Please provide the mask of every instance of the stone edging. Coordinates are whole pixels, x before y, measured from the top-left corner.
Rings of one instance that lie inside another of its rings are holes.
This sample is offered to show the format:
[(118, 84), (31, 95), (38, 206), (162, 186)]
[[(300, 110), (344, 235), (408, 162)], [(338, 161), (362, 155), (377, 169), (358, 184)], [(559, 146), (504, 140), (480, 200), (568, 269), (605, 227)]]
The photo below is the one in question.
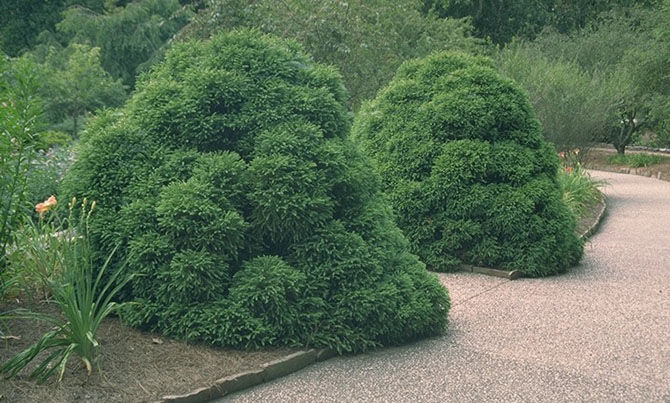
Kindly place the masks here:
[(578, 237), (583, 240), (592, 236), (599, 229), (601, 222), (604, 217), (606, 213), (607, 206), (606, 201), (603, 194), (600, 203), (600, 208), (598, 214), (596, 218), (589, 228)]
[(470, 272), (483, 274), (491, 276), (506, 278), (512, 280), (519, 278), (522, 274), (518, 270), (514, 270), (510, 271), (500, 269), (496, 269), (465, 264), (460, 264), (460, 271)]
[(199, 388), (189, 393), (182, 395), (170, 395), (162, 397), (159, 403), (204, 403), (272, 380), (298, 371), (314, 363), (324, 361), (337, 355), (334, 350), (326, 349), (309, 349), (290, 354), (284, 357), (262, 364), (259, 369), (250, 370), (242, 372), (216, 380), (212, 385)]
[(623, 166), (611, 166), (588, 163), (585, 169), (602, 171), (616, 173), (629, 174), (648, 177), (657, 179), (665, 181), (670, 181), (670, 175), (659, 171), (655, 171), (651, 169), (642, 167), (640, 168), (635, 168)]

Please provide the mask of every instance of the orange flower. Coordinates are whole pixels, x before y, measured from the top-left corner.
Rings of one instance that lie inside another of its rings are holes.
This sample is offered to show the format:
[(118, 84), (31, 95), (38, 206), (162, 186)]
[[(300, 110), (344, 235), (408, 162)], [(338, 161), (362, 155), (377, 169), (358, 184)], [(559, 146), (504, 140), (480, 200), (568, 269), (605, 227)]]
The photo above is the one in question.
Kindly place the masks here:
[(39, 213), (40, 217), (46, 212), (50, 210), (51, 208), (57, 204), (57, 199), (53, 195), (48, 198), (48, 199), (41, 203), (39, 203), (35, 206), (35, 210)]
[(572, 166), (568, 166), (567, 168), (566, 166), (566, 171), (569, 175), (570, 174), (573, 172), (574, 168)]

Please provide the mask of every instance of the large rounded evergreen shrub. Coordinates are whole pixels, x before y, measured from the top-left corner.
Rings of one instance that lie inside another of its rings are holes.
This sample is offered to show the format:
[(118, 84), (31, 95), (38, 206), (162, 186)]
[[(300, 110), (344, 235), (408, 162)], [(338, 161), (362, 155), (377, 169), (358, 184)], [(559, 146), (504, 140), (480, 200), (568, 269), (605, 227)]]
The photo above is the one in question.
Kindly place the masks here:
[(220, 34), (209, 41), (178, 44), (167, 55), (165, 60), (139, 81), (135, 95), (121, 111), (103, 113), (90, 126), (78, 159), (65, 184), (68, 193), (96, 200), (100, 208), (89, 229), (101, 256), (120, 243), (122, 252), (116, 260), (135, 276), (123, 297), (129, 301), (123, 317), (133, 325), (152, 329), (177, 338), (200, 340), (223, 346), (299, 345), (326, 346), (343, 351), (358, 351), (438, 333), (446, 326), (449, 299), (446, 291), (409, 250), (409, 245), (392, 219), (390, 204), (382, 193), (379, 176), (347, 137), (351, 120), (340, 75), (331, 68), (311, 62), (298, 45), (247, 31)]
[(545, 142), (526, 95), (515, 83), (500, 76), (489, 59), (454, 53), (437, 53), (426, 58), (404, 63), (389, 86), (363, 107), (354, 124), (353, 136), (376, 161), (382, 176), (384, 189), (390, 194), (399, 225), (410, 241), (412, 250), (433, 270), (448, 271), (463, 263), (519, 270), (528, 276), (541, 276), (560, 272), (577, 263), (582, 253), (582, 245), (575, 235), (575, 221), (562, 201), (556, 177), (559, 162), (555, 150)]

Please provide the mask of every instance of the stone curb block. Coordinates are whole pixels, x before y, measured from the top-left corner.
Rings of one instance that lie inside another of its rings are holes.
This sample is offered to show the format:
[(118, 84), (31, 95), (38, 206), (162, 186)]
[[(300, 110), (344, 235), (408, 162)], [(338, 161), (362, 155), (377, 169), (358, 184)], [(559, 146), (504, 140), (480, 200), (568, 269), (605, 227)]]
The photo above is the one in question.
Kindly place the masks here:
[(521, 274), (518, 270), (514, 270), (510, 271), (505, 270), (488, 268), (464, 264), (460, 266), (461, 271), (465, 271), (470, 272), (483, 274), (497, 277), (506, 278), (512, 280), (519, 278)]
[(339, 355), (337, 351), (336, 350), (328, 349), (320, 349), (322, 350), (318, 350), (316, 356), (316, 360), (317, 362), (321, 362), (337, 356)]
[(159, 403), (204, 403), (244, 389), (246, 389), (277, 378), (291, 374), (316, 362), (324, 361), (338, 355), (336, 351), (328, 349), (315, 350), (315, 348), (294, 353), (276, 360), (265, 363), (261, 365), (261, 369), (246, 371), (216, 380), (211, 386), (197, 389), (187, 394), (181, 395), (172, 395), (164, 396)]
[(161, 401), (167, 403), (202, 403), (207, 402), (212, 399), (212, 393), (211, 387), (204, 387), (196, 390), (188, 394), (184, 395), (174, 395), (164, 396)]
[(252, 370), (243, 372), (220, 379), (214, 382), (214, 387), (216, 390), (216, 396), (212, 396), (212, 399), (220, 397), (245, 389), (255, 386), (262, 383), (264, 378), (264, 372), (263, 368), (258, 370)]
[(585, 239), (591, 237), (598, 230), (603, 219), (606, 213), (607, 207), (606, 201), (603, 196), (601, 202), (601, 206), (598, 214), (595, 220), (590, 227), (584, 233), (580, 235), (580, 239), (584, 240)]
[(264, 376), (263, 378), (265, 382), (290, 374), (316, 362), (316, 358), (317, 354), (315, 349), (310, 349), (310, 350), (298, 352), (264, 364), (262, 366), (264, 372)]

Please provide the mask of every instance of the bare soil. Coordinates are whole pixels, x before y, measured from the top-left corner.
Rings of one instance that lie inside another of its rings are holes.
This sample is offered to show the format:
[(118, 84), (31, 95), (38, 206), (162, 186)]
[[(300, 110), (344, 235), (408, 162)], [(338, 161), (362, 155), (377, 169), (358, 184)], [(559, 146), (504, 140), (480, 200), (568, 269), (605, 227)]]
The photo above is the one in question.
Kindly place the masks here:
[[(41, 385), (27, 378), (31, 368), (27, 368), (18, 376), (11, 379), (0, 379), (0, 402), (22, 403), (45, 402), (62, 403), (85, 402), (89, 403), (128, 402), (156, 402), (163, 396), (173, 394), (185, 394), (199, 387), (210, 385), (219, 378), (259, 367), (263, 363), (282, 357), (298, 350), (286, 348), (257, 351), (241, 351), (191, 344), (166, 338), (159, 335), (140, 331), (123, 325), (118, 318), (106, 318), (97, 334), (101, 345), (100, 365), (102, 372), (95, 371), (89, 378), (82, 362), (76, 357), (71, 358), (61, 384), (53, 379)], [(48, 330), (50, 326), (35, 321), (11, 320), (1, 325), (0, 334), (4, 335), (0, 348), (0, 362), (4, 362), (33, 343)], [(41, 305), (36, 310), (55, 312), (55, 308)], [(21, 306), (14, 303), (9, 306), (0, 304), (0, 311)]]

